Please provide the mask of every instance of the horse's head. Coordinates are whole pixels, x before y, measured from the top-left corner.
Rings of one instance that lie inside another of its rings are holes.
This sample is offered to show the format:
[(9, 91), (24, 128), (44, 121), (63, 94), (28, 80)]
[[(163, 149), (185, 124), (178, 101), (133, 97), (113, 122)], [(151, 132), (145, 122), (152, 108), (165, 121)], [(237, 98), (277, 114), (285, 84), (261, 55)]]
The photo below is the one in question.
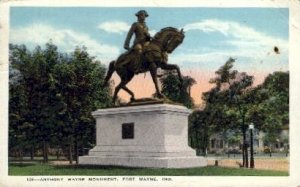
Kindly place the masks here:
[(182, 28), (179, 32), (179, 30), (175, 28), (169, 27), (163, 29), (153, 37), (155, 39), (161, 42), (162, 46), (161, 45), (162, 50), (167, 52), (168, 53), (172, 53), (183, 41), (185, 36)]
[(170, 33), (170, 38), (168, 42), (167, 43), (166, 48), (166, 52), (171, 53), (183, 42), (185, 36), (182, 28), (181, 31), (177, 31), (172, 33), (171, 35)]

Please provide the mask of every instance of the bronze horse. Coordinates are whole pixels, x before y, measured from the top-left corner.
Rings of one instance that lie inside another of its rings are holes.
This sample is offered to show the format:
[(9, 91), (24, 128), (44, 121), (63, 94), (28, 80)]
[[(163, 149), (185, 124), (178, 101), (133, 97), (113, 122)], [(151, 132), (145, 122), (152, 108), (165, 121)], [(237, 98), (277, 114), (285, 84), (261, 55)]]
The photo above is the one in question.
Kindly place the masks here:
[(162, 29), (157, 33), (155, 35), (148, 45), (144, 47), (143, 53), (140, 59), (139, 63), (135, 63), (136, 53), (132, 50), (131, 50), (120, 55), (116, 61), (110, 62), (107, 74), (104, 81), (104, 85), (108, 85), (107, 84), (115, 70), (121, 79), (121, 82), (117, 85), (115, 89), (113, 99), (113, 103), (116, 100), (118, 92), (122, 89), (131, 95), (131, 101), (135, 100), (133, 92), (126, 87), (127, 83), (131, 81), (135, 74), (142, 73), (149, 71), (153, 80), (155, 86), (156, 92), (156, 96), (161, 99), (163, 96), (160, 91), (158, 86), (157, 75), (157, 69), (160, 68), (164, 70), (176, 70), (178, 74), (179, 78), (182, 84), (182, 76), (179, 67), (175, 64), (167, 64), (167, 54), (170, 53), (182, 43), (184, 38), (184, 33), (182, 28), (180, 32), (178, 29), (171, 27), (166, 28)]

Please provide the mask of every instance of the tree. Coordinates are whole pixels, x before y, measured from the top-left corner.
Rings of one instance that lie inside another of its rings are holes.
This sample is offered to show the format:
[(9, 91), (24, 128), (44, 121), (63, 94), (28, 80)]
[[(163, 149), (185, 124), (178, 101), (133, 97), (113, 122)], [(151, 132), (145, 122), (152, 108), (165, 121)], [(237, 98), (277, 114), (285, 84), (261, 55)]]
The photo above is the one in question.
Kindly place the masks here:
[(163, 76), (160, 79), (160, 80), (162, 84), (162, 92), (166, 97), (172, 101), (176, 102), (181, 103), (187, 107), (187, 108), (191, 108), (194, 106), (194, 102), (190, 94), (191, 94), (191, 88), (196, 82), (192, 77), (188, 76), (183, 76), (183, 84), (181, 85), (178, 75), (176, 75), (172, 72), (165, 72)]
[[(234, 150), (236, 150), (237, 147), (239, 147), (241, 141), (241, 137), (239, 133), (237, 132), (239, 131), (235, 131), (230, 130), (226, 131), (226, 137), (228, 145), (228, 155), (229, 153), (229, 149), (232, 148)], [(234, 146), (232, 147), (229, 146)]]
[(90, 146), (95, 142), (94, 130), (95, 122), (90, 113), (98, 108), (110, 106), (111, 104), (110, 89), (101, 87), (104, 78), (105, 70), (104, 66), (88, 54), (85, 48), (81, 49), (77, 48), (72, 55), (65, 54), (58, 52), (57, 47), (51, 43), (47, 43), (44, 50), (38, 46), (32, 53), (24, 46), (10, 45), (10, 63), (11, 69), (19, 75), (15, 76), (11, 70), (10, 85), (10, 149), (17, 147), (23, 148), (27, 146), (36, 147), (42, 147), (45, 162), (48, 162), (48, 150), (50, 146), (65, 149), (68, 145), (70, 161), (72, 161), (73, 150), (75, 150), (75, 155), (77, 159), (79, 147)]
[(33, 159), (33, 152), (35, 144), (34, 121), (35, 119), (31, 118), (30, 110), (31, 112), (32, 106), (31, 100), (32, 95), (28, 94), (28, 90), (33, 90), (34, 85), (27, 86), (26, 81), (24, 81), (28, 79), (28, 73), (29, 69), (33, 69), (31, 59), (31, 54), (28, 49), (24, 45), (18, 46), (10, 44), (9, 47), (9, 67), (10, 71), (9, 84), (10, 85), (9, 90), (9, 119), (10, 123), (9, 130), (9, 137), (10, 152), (14, 152), (14, 150), (18, 150), (20, 156), (22, 157), (24, 150), (31, 147), (31, 159)]
[[(103, 83), (105, 72), (105, 68), (98, 61), (94, 61), (94, 58), (89, 56), (85, 49), (79, 49), (77, 48), (73, 54), (73, 72), (75, 76), (74, 78), (75, 82), (71, 86), (71, 90), (66, 90), (69, 95), (67, 96), (72, 99), (69, 101), (69, 105), (72, 110), (72, 119), (74, 127), (74, 137), (75, 151), (76, 161), (78, 164), (78, 150), (79, 146), (87, 146), (86, 142), (92, 137), (91, 134), (94, 130), (94, 126), (95, 122), (93, 118), (90, 113), (98, 108), (101, 108), (111, 106), (110, 92), (109, 88), (104, 88), (101, 86)], [(84, 109), (80, 107), (85, 106)]]
[(249, 114), (249, 118), (251, 119), (258, 129), (265, 132), (265, 141), (268, 145), (270, 149), (270, 154), (271, 156), (272, 146), (277, 140), (283, 127), (289, 124), (289, 72), (274, 72), (266, 77), (263, 83), (255, 88), (250, 95), (256, 98), (256, 101), (253, 106)]
[(239, 72), (236, 70), (232, 70), (235, 60), (231, 58), (216, 72), (216, 77), (209, 82), (216, 85), (209, 91), (203, 94), (203, 99), (205, 103), (205, 110), (209, 111), (209, 115), (206, 120), (210, 121), (210, 124), (214, 130), (214, 132), (223, 132), (229, 129), (232, 130), (238, 130), (242, 133), (243, 149), (243, 166), (248, 167), (248, 156), (246, 136), (248, 124), (254, 123), (256, 129), (266, 132), (269, 137), (269, 142), (275, 140), (272, 137), (278, 136), (278, 132), (282, 126), (288, 123), (289, 93), (288, 91), (289, 79), (288, 73), (284, 72), (276, 72), (268, 76), (265, 80), (263, 84), (256, 87), (252, 86), (254, 77), (248, 75), (244, 72)]
[(210, 116), (213, 120), (212, 123), (215, 127), (215, 132), (220, 132), (229, 129), (237, 129), (241, 130), (243, 139), (243, 166), (248, 168), (248, 155), (246, 137), (247, 124), (250, 124), (247, 120), (247, 114), (250, 108), (253, 101), (248, 97), (248, 93), (250, 92), (253, 81), (253, 77), (244, 72), (239, 72), (236, 70), (232, 70), (235, 59), (229, 57), (229, 60), (221, 67), (216, 71), (216, 77), (209, 81), (216, 86), (209, 91), (203, 94), (203, 99), (205, 102), (207, 108), (210, 112)]
[(207, 153), (207, 149), (209, 145), (209, 138), (212, 132), (212, 127), (208, 122), (207, 118), (209, 114), (205, 111), (201, 110), (195, 110), (189, 117), (189, 127), (188, 131), (189, 143), (191, 147), (195, 149), (200, 150), (200, 153), (205, 157)]
[(91, 115), (91, 112), (99, 108), (107, 107), (111, 105), (110, 88), (104, 88), (101, 86), (103, 82), (105, 73), (105, 69), (98, 60), (96, 61), (87, 53), (85, 48), (81, 49), (77, 48), (72, 55), (64, 62), (55, 66), (53, 79), (55, 80), (54, 85), (56, 93), (56, 100), (59, 105), (59, 114), (56, 118), (60, 120), (57, 130), (58, 135), (57, 140), (59, 142), (66, 142), (66, 145), (60, 145), (57, 147), (62, 147), (67, 146), (69, 159), (72, 164), (74, 151), (77, 164), (78, 162), (79, 150), (83, 150), (86, 147), (91, 147), (95, 141), (94, 130), (95, 132), (95, 123), (94, 119)]
[[(26, 104), (26, 109), (21, 114), (24, 118), (22, 131), (26, 134), (27, 143), (31, 146), (31, 154), (33, 157), (34, 147), (42, 142), (44, 161), (48, 162), (48, 149), (54, 123), (54, 119), (52, 115), (56, 112), (53, 109), (53, 104), (51, 98), (50, 86), (51, 74), (53, 68), (59, 58), (56, 46), (48, 43), (45, 50), (42, 50), (38, 45), (32, 53), (27, 50), (25, 46), (10, 45), (10, 64), (12, 67), (20, 72), (22, 78), (20, 81), (24, 89), (22, 95)], [(14, 90), (11, 90), (11, 95), (15, 95)], [(13, 104), (9, 107), (14, 108)]]
[(266, 99), (264, 103), (262, 103), (267, 105), (266, 107), (272, 115), (272, 119), (273, 118), (277, 117), (278, 121), (280, 122), (281, 126), (285, 125), (289, 123), (289, 72), (274, 72), (274, 73), (267, 76), (262, 86), (266, 89), (268, 90), (268, 94), (269, 96), (267, 100)]

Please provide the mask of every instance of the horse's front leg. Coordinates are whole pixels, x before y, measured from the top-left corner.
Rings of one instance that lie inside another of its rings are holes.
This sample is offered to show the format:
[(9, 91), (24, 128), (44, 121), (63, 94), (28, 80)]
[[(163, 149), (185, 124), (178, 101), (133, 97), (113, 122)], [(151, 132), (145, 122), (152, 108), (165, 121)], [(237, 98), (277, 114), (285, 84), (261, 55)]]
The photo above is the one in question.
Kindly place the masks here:
[(163, 96), (160, 91), (158, 86), (157, 73), (157, 65), (154, 63), (150, 63), (149, 68), (152, 79), (155, 86), (156, 92), (156, 94), (158, 98), (163, 98)]

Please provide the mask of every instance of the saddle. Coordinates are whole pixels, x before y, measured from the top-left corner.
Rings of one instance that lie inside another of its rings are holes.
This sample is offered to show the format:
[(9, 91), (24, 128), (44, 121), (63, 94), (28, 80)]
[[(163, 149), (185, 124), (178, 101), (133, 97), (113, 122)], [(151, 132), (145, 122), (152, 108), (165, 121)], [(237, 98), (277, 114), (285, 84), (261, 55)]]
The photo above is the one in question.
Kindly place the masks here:
[(159, 47), (158, 48), (156, 44), (148, 43), (148, 45), (144, 45), (141, 55), (140, 55), (132, 48), (129, 50), (120, 55), (115, 64), (115, 69), (121, 68), (128, 65), (131, 65), (132, 69), (135, 73), (136, 74), (143, 72), (146, 68), (147, 70), (148, 63), (146, 62), (165, 62), (167, 59), (167, 55), (161, 51)]

